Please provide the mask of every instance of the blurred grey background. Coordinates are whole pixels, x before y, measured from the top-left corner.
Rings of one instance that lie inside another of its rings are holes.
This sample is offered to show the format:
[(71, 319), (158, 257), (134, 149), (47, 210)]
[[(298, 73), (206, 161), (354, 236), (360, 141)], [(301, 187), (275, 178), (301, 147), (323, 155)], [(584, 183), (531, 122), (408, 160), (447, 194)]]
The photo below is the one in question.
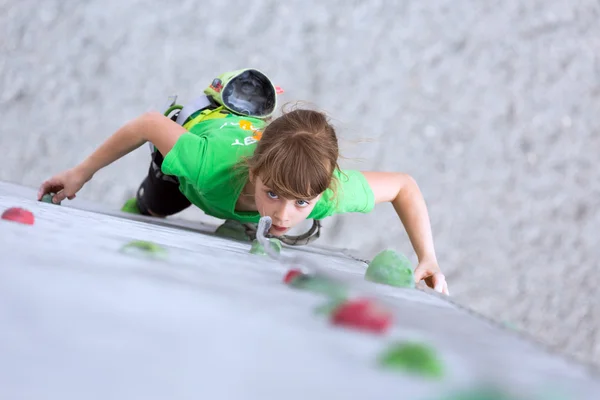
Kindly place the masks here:
[[(447, 0), (431, 1), (233, 1), (208, 3), (184, 0), (174, 3), (151, 1), (0, 0), (0, 146), (3, 150), (0, 180), (37, 187), (44, 179), (79, 162), (123, 123), (143, 112), (160, 107), (170, 94), (178, 94), (183, 102), (197, 96), (218, 73), (245, 67), (260, 68), (286, 91), (280, 102), (303, 100), (328, 112), (337, 128), (344, 156), (342, 167), (370, 170), (403, 171), (415, 176), (429, 205), (439, 261), (455, 300), (494, 319), (516, 325), (555, 349), (600, 366), (600, 250), (597, 229), (600, 219), (600, 25), (600, 7), (596, 0), (504, 1)], [(345, 215), (326, 220), (324, 244), (350, 248), (359, 256), (371, 257), (388, 246), (415, 258), (402, 226), (389, 203), (366, 215)], [(134, 193), (147, 171), (150, 154), (145, 146), (95, 175), (78, 196), (118, 207)], [(180, 217), (206, 219), (196, 210), (188, 210)]]

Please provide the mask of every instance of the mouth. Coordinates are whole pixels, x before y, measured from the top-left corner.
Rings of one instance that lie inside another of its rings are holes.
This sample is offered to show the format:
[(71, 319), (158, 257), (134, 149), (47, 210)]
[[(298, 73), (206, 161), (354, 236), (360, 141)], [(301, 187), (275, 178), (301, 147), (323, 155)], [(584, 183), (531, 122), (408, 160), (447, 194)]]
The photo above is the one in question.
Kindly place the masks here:
[(288, 228), (287, 227), (283, 227), (276, 225), (272, 225), (271, 228), (272, 229), (276, 232), (278, 233), (282, 233), (288, 230)]

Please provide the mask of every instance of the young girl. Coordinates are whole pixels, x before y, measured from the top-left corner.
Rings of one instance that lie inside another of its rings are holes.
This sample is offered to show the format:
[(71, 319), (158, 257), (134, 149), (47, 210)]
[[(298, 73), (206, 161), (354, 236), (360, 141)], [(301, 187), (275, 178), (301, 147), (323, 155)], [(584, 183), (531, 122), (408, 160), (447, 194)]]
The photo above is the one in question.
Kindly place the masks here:
[[(447, 284), (437, 262), (427, 209), (422, 195), (414, 179), (405, 173), (342, 171), (338, 165), (338, 145), (336, 133), (324, 114), (311, 110), (297, 109), (286, 113), (267, 124), (263, 115), (259, 118), (227, 112), (224, 118), (204, 118), (194, 124), (184, 126), (157, 112), (148, 112), (122, 126), (82, 163), (45, 181), (39, 189), (38, 200), (46, 193), (54, 193), (53, 202), (76, 198), (76, 194), (96, 172), (147, 142), (152, 143), (157, 150), (148, 176), (139, 188), (135, 206), (143, 214), (158, 216), (172, 215), (194, 204), (207, 214), (218, 218), (256, 224), (261, 216), (271, 216), (273, 223), (270, 234), (280, 236), (305, 219), (319, 220), (335, 214), (353, 212), (369, 213), (377, 203), (391, 202), (406, 230), (419, 260), (415, 273), (415, 281), (423, 280), (436, 291), (448, 294)], [(213, 86), (221, 89), (221, 82), (213, 82)], [(223, 113), (223, 108), (214, 111)]]

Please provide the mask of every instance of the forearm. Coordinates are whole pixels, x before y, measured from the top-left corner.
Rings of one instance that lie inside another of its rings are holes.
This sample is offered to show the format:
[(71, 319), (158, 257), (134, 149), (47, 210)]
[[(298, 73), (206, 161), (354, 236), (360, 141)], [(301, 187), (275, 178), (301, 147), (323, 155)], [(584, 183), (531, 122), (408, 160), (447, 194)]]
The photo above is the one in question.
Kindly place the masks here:
[(392, 202), (393, 206), (402, 222), (405, 228), (420, 263), (426, 260), (437, 262), (436, 258), (430, 221), (426, 204), (422, 194), (416, 182), (411, 178), (409, 182), (399, 191), (397, 196)]
[(99, 170), (126, 155), (141, 146), (146, 140), (143, 136), (140, 130), (140, 119), (145, 118), (142, 116), (127, 123), (120, 128), (78, 166), (85, 174), (88, 180)]

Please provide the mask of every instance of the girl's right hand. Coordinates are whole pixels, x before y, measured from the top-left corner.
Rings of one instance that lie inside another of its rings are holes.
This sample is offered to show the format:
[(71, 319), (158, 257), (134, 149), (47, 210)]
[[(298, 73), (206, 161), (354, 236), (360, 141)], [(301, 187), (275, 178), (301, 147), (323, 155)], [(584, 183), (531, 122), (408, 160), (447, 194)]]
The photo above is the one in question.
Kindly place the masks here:
[(87, 175), (83, 169), (78, 166), (62, 172), (43, 182), (38, 191), (38, 201), (41, 200), (44, 195), (50, 193), (56, 193), (53, 197), (52, 201), (57, 204), (66, 198), (70, 200), (75, 198), (76, 194), (91, 177)]

